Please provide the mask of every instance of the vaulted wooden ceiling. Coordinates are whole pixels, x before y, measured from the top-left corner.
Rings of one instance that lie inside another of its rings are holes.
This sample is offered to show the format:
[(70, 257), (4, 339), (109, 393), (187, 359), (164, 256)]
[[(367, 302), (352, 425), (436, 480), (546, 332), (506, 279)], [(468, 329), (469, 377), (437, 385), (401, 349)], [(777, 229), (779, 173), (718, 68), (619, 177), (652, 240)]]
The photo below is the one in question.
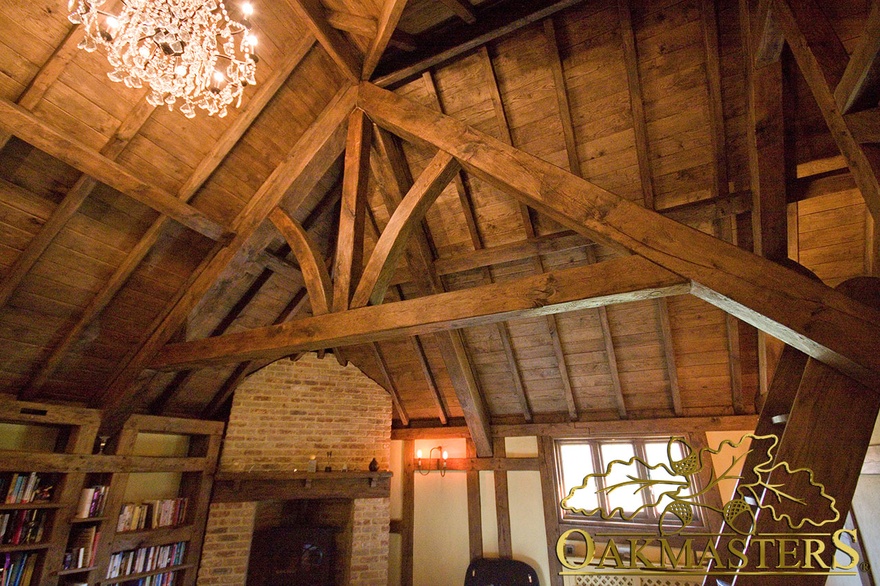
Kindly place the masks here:
[[(145, 92), (109, 82), (104, 55), (76, 50), (82, 33), (68, 22), (62, 2), (0, 2), (4, 38), (0, 46), (0, 170), (0, 383), (4, 392), (28, 399), (84, 403), (107, 408), (109, 423), (133, 410), (221, 418), (237, 383), (280, 353), (252, 351), (230, 338), (227, 359), (185, 370), (162, 370), (165, 346), (325, 315), (348, 327), (373, 333), (323, 350), (364, 370), (394, 396), (396, 424), (530, 422), (753, 413), (778, 346), (734, 315), (761, 325), (772, 318), (816, 346), (837, 340), (807, 318), (776, 319), (786, 288), (728, 305), (693, 288), (722, 289), (651, 254), (681, 248), (681, 259), (714, 254), (714, 243), (679, 232), (626, 206), (604, 209), (593, 187), (777, 262), (799, 261), (830, 287), (857, 275), (878, 274), (873, 216), (880, 214), (876, 172), (879, 10), (864, 0), (849, 0), (818, 8), (809, 2), (578, 0), (527, 2), (512, 0), (262, 0), (253, 21), (260, 40), (257, 84), (225, 118), (184, 115), (145, 103)], [(542, 171), (536, 191), (518, 187), (513, 160), (534, 171), (542, 160), (586, 181), (568, 206), (541, 199), (568, 184), (565, 177)], [(545, 311), (511, 310), (506, 319), (450, 319), (460, 301), (465, 313), (498, 312), (513, 290), (531, 304), (570, 303)], [(642, 295), (625, 288), (657, 277), (633, 252), (677, 273)], [(427, 320), (434, 302), (447, 321), (434, 327), (382, 329), (382, 323)], [(790, 303), (817, 314), (839, 307), (821, 291)], [(403, 227), (392, 215), (412, 202), (427, 209)], [(412, 127), (430, 111), (442, 113), (474, 130), (435, 122)], [(381, 273), (367, 261), (386, 245), (393, 261)], [(388, 310), (330, 315), (347, 308), (353, 294), (353, 307), (370, 303)], [(845, 369), (854, 356), (842, 340), (833, 361)], [(381, 286), (356, 292), (362, 266)], [(420, 305), (392, 304), (445, 292), (462, 292)], [(741, 270), (776, 277), (754, 258)], [(385, 106), (404, 113), (413, 103), (412, 120), (388, 117)], [(631, 216), (637, 219), (620, 234), (604, 231)], [(410, 235), (407, 247), (389, 236), (398, 229)], [(591, 281), (563, 287), (564, 274)], [(481, 166), (486, 152), (506, 164)], [(404, 99), (397, 107), (377, 85)], [(576, 300), (604, 295), (604, 301), (579, 304)], [(862, 364), (863, 381), (878, 375)], [(501, 142), (484, 144), (481, 132)]]

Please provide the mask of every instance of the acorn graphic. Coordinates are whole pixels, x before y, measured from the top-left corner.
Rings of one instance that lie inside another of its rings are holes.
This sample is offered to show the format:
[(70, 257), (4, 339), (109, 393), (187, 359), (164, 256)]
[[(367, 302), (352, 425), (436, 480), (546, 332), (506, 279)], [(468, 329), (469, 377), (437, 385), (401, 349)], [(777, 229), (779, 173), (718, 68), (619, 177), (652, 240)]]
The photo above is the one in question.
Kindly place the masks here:
[(744, 535), (749, 535), (754, 531), (755, 525), (755, 513), (745, 500), (741, 498), (737, 498), (730, 501), (724, 505), (722, 512), (725, 523), (738, 533)]
[[(661, 534), (665, 535), (677, 533), (689, 525), (693, 519), (694, 514), (693, 507), (690, 503), (680, 500), (672, 500), (665, 508), (660, 518), (660, 524)], [(674, 515), (681, 523), (681, 527), (676, 527), (674, 531), (668, 532), (665, 529), (665, 525), (664, 521), (667, 515)]]

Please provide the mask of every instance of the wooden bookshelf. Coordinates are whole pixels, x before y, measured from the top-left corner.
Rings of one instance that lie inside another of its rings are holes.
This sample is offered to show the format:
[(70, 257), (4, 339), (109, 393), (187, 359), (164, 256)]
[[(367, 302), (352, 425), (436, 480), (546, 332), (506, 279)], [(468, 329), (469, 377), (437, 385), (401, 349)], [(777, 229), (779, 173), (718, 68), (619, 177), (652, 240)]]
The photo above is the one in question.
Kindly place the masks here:
[[(117, 437), (111, 439), (104, 454), (93, 454), (100, 422), (100, 411), (89, 409), (15, 401), (0, 396), (0, 423), (39, 428), (40, 433), (56, 436), (51, 448), (35, 451), (20, 447), (0, 450), (0, 474), (34, 472), (58, 475), (51, 501), (13, 504), (0, 503), (0, 513), (32, 509), (44, 510), (46, 517), (41, 542), (18, 545), (0, 545), (0, 553), (34, 552), (38, 558), (29, 586), (63, 586), (75, 583), (112, 584), (175, 571), (177, 585), (188, 586), (194, 585), (208, 513), (213, 477), (217, 465), (224, 423), (138, 415), (131, 417)], [(126, 489), (133, 474), (155, 474), (166, 473), (179, 477), (175, 496), (188, 498), (186, 517), (180, 525), (117, 533), (118, 515), (125, 501)], [(112, 553), (144, 547), (167, 545), (186, 541), (185, 555), (179, 564), (141, 574), (107, 579), (107, 564)], [(89, 531), (92, 526), (98, 534), (92, 562), (88, 567), (63, 569), (64, 557), (77, 531)], [(144, 434), (182, 436), (187, 453), (170, 455), (138, 453), (138, 438)], [(83, 518), (76, 516), (81, 492), (99, 482), (108, 486), (102, 513)]]
[(58, 572), (61, 567), (70, 528), (69, 520), (73, 517), (86, 474), (75, 462), (80, 462), (82, 458), (90, 458), (100, 423), (100, 412), (92, 409), (15, 401), (7, 397), (0, 397), (0, 423), (11, 424), (25, 433), (47, 438), (51, 445), (36, 445), (42, 442), (25, 441), (24, 446), (11, 450), (0, 450), (0, 473), (31, 472), (57, 474), (57, 479), (50, 501), (0, 505), (2, 512), (26, 509), (42, 509), (46, 511), (42, 538), (39, 543), (1, 546), (0, 553), (37, 552), (39, 556), (29, 586), (55, 586), (58, 582)]

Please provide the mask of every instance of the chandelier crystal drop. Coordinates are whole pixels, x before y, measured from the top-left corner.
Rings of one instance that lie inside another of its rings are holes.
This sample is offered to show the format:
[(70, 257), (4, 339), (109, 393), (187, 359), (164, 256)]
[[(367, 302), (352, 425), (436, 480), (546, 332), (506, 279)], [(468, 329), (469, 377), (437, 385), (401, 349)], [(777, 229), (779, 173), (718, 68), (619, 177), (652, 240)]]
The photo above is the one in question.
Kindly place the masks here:
[(237, 100), (236, 107), (240, 105), (244, 87), (255, 84), (256, 56), (256, 39), (250, 32), (251, 5), (245, 3), (241, 8), (242, 21), (232, 20), (222, 0), (122, 0), (122, 10), (116, 15), (104, 9), (109, 0), (69, 0), (69, 21), (83, 25), (85, 35), (78, 47), (91, 53), (102, 46), (113, 69), (107, 77), (130, 88), (151, 87), (147, 100), (153, 106), (167, 105), (169, 109), (180, 99), (180, 111), (188, 118), (195, 117), (195, 106), (204, 109), (211, 115), (226, 116), (228, 104)]

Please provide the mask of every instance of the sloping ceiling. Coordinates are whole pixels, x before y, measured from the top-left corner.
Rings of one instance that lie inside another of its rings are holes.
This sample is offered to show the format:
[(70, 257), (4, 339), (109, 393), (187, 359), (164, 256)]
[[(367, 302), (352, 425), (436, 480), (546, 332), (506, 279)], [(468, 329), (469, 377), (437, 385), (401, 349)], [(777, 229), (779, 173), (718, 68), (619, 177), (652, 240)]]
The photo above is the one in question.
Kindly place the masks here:
[[(1, 3), (0, 88), (4, 145), (0, 159), (0, 390), (24, 398), (220, 418), (241, 378), (266, 363), (260, 360), (175, 372), (144, 369), (164, 343), (218, 336), (319, 314), (303, 283), (306, 268), (271, 220), (261, 221), (276, 204), (305, 228), (325, 266), (333, 268), (340, 227), (340, 201), (357, 164), (344, 152), (346, 119), (354, 103), (352, 63), (376, 66), (370, 78), (401, 96), (467, 124), (637, 204), (751, 250), (754, 181), (750, 168), (748, 89), (751, 82), (741, 23), (748, 14), (735, 0), (510, 2), (453, 0), (363, 1), (262, 0), (253, 21), (259, 40), (258, 83), (227, 116), (187, 119), (176, 110), (147, 106), (144, 92), (109, 82), (103, 55), (76, 50), (80, 35), (57, 0)], [(553, 421), (755, 413), (765, 363), (772, 369), (774, 344), (759, 338), (756, 330), (697, 298), (686, 294), (463, 328), (453, 338), (423, 334), (325, 350), (356, 365), (394, 394), (396, 425), (451, 423), (464, 417), (459, 379), (469, 370), (493, 422)], [(617, 246), (596, 243), (526, 206), (476, 174), (463, 170), (443, 189), (414, 233), (423, 258), (400, 260), (384, 301), (418, 298), (433, 290), (456, 291), (625, 256)], [(762, 235), (766, 256), (773, 240), (830, 286), (875, 271), (877, 246), (861, 177), (852, 177), (809, 85), (786, 48), (779, 64), (779, 123), (787, 149), (779, 175), (789, 179), (785, 220)], [(359, 166), (366, 200), (363, 258), (368, 259), (403, 195), (428, 166), (437, 151), (373, 128), (367, 118), (364, 134), (373, 143)], [(863, 53), (878, 16), (861, 0), (821, 7), (844, 53)], [(460, 343), (459, 360), (450, 372), (449, 348)], [(430, 270), (440, 277), (432, 286), (421, 272)]]

